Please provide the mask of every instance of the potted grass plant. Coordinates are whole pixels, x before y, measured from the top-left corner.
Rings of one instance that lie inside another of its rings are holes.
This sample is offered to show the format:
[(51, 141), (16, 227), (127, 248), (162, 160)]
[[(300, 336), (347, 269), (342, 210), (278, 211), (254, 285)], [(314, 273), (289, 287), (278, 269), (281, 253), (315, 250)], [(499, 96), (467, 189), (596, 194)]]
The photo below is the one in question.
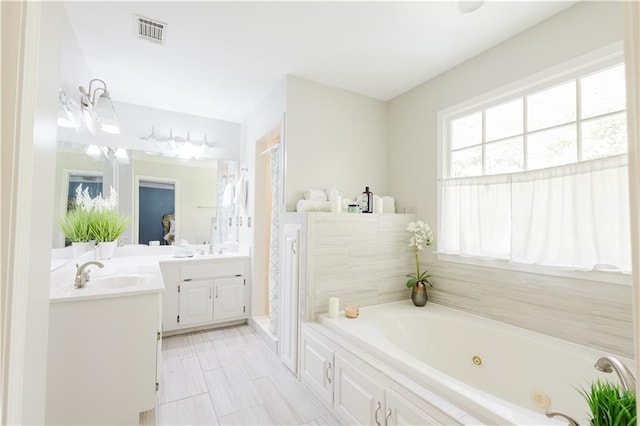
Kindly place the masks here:
[(74, 257), (77, 257), (88, 251), (95, 246), (95, 241), (91, 229), (91, 213), (80, 208), (75, 208), (67, 212), (65, 216), (58, 219), (58, 224), (63, 233), (71, 242), (74, 253)]
[(109, 197), (105, 198), (101, 194), (92, 200), (93, 205), (92, 208), (93, 215), (90, 225), (91, 232), (97, 242), (98, 252), (99, 257), (103, 259), (110, 259), (117, 244), (117, 240), (125, 230), (129, 223), (129, 217), (117, 210), (118, 200), (118, 196), (115, 189), (111, 186)]
[(634, 426), (637, 424), (636, 401), (635, 390), (624, 390), (618, 385), (607, 382), (596, 381), (592, 383), (589, 390), (580, 390), (587, 402), (591, 413), (590, 426)]
[(94, 198), (89, 195), (88, 187), (84, 189), (79, 185), (76, 190), (75, 204), (74, 208), (66, 213), (58, 222), (62, 231), (72, 242), (75, 257), (81, 254), (79, 249), (77, 253), (75, 247), (80, 247), (84, 242), (91, 249), (97, 242), (98, 252), (98, 257), (105, 259), (111, 258), (118, 239), (130, 222), (128, 216), (116, 210), (118, 202), (118, 197), (115, 189), (111, 187), (109, 197), (105, 198), (101, 194)]

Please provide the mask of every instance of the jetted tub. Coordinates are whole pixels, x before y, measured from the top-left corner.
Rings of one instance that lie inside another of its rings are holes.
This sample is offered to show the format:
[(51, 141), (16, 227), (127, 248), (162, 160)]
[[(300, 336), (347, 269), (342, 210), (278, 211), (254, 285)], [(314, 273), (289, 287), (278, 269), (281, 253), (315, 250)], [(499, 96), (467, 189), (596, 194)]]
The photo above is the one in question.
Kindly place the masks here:
[[(422, 308), (416, 307), (409, 300), (362, 308), (357, 319), (319, 317), (319, 322), (351, 344), (355, 354), (363, 350), (456, 405), (489, 424), (568, 424), (558, 417), (554, 421), (544, 417), (545, 410), (560, 411), (571, 416), (583, 424), (588, 424), (588, 406), (579, 391), (597, 379), (617, 382), (617, 375), (598, 372), (593, 366), (596, 360), (607, 353), (503, 323), (431, 303)], [(617, 357), (634, 371), (633, 360)]]

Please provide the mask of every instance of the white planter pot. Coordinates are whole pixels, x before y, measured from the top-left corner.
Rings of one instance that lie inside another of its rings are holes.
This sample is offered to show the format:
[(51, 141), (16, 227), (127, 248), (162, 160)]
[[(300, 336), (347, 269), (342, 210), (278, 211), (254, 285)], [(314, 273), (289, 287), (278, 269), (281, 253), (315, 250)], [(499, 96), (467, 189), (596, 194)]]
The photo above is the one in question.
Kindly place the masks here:
[(95, 241), (90, 241), (88, 242), (72, 242), (73, 255), (74, 259), (75, 259), (88, 252), (92, 250), (95, 246)]
[(100, 242), (97, 244), (98, 252), (98, 258), (103, 259), (111, 259), (113, 256), (114, 251), (116, 246), (117, 246), (117, 239), (116, 241), (106, 242)]

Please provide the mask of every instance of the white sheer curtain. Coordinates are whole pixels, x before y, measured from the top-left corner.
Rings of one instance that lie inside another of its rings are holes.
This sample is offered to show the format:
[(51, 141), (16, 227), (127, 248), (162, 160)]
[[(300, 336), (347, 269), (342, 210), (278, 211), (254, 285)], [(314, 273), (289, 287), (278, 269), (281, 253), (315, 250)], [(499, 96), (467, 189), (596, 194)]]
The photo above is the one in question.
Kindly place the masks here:
[(613, 265), (623, 271), (631, 271), (627, 160), (626, 155), (612, 157), (542, 170), (507, 175), (444, 180), (441, 185), (440, 226), (438, 251), (450, 254), (502, 259), (518, 263), (578, 269), (590, 269), (599, 264)]

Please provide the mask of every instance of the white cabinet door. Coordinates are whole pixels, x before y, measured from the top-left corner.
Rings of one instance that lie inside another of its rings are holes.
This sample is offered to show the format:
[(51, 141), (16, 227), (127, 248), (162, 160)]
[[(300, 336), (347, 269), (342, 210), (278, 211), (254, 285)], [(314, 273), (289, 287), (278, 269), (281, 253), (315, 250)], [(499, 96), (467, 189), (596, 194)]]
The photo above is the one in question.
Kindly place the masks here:
[(333, 404), (333, 366), (334, 352), (327, 346), (309, 334), (303, 333), (302, 341), (301, 372), (301, 379), (321, 399), (328, 404)]
[(285, 224), (283, 231), (283, 242), (281, 251), (283, 256), (282, 261), (282, 274), (280, 300), (281, 311), (280, 316), (279, 350), (282, 361), (293, 373), (297, 375), (298, 369), (298, 326), (299, 322), (298, 313), (299, 270), (299, 236), (301, 228), (299, 224)]
[(337, 415), (344, 424), (357, 425), (381, 425), (384, 421), (384, 402), (385, 390), (383, 385), (359, 368), (344, 359), (340, 354), (336, 352), (335, 360), (334, 406)]
[(387, 388), (385, 398), (386, 396), (385, 425), (391, 426), (402, 425), (427, 425), (459, 424), (461, 423), (443, 413), (434, 406), (422, 400), (419, 405), (411, 402), (398, 392), (393, 389)]
[(179, 313), (178, 322), (180, 326), (185, 326), (211, 322), (213, 319), (213, 280), (202, 280), (198, 281), (182, 281), (179, 288)]
[(245, 280), (241, 277), (234, 277), (232, 278), (217, 279), (213, 281), (214, 287), (213, 321), (227, 320), (241, 318), (245, 316)]

